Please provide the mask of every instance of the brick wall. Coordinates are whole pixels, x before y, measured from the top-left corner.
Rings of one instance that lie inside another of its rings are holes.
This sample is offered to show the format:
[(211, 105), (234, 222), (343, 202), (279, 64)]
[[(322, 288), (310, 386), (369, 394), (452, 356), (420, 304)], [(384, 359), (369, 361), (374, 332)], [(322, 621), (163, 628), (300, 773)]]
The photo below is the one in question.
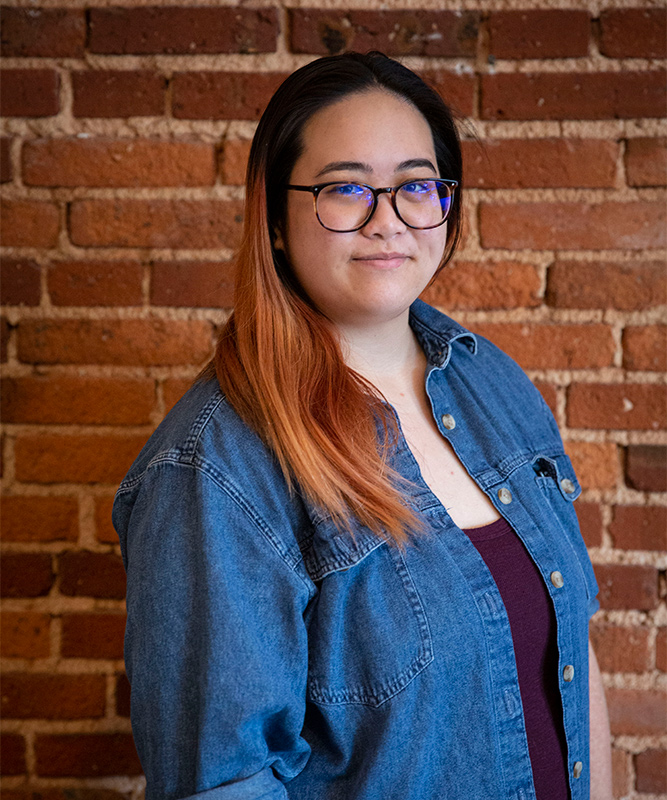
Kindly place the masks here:
[(2, 278), (3, 442), (2, 667), (2, 772), (6, 800), (116, 800), (141, 796), (142, 778), (130, 734), (128, 684), (123, 674), (124, 574), (109, 514), (114, 488), (147, 437), (204, 362), (231, 301), (230, 259), (241, 226), (243, 166), (258, 115), (282, 76), (317, 55), (346, 48), (380, 48), (427, 74), (476, 131), (484, 147), (467, 138), (468, 230), (464, 248), (427, 297), (503, 347), (529, 371), (555, 413), (585, 490), (577, 506), (600, 581), (602, 608), (592, 626), (611, 709), (616, 797), (638, 798), (667, 792), (664, 753), (667, 675), (665, 353), (665, 14), (657, 0), (634, 7), (633, 0), (497, 0), (490, 2), (435, 0), (371, 3), (349, 10), (343, 0), (290, 6), (259, 0), (254, 8), (131, 3), (120, 8), (101, 0), (18, 0), (2, 11)]

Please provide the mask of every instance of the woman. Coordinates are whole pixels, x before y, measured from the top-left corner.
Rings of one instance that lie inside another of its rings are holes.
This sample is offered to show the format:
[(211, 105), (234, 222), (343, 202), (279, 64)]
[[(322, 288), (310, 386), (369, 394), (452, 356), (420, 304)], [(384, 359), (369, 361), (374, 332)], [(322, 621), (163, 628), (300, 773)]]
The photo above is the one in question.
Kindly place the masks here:
[[(455, 126), (445, 104), (414, 73), (378, 53), (324, 58), (296, 71), (278, 90), (259, 123), (248, 165), (245, 230), (238, 258), (236, 308), (222, 334), (213, 363), (152, 436), (119, 489), (113, 514), (128, 575), (126, 653), (136, 745), (147, 775), (147, 799), (193, 797), (316, 800), (464, 800), (589, 798), (609, 797), (609, 759), (604, 702), (594, 656), (589, 663), (588, 618), (597, 609), (597, 588), (571, 503), (581, 492), (550, 411), (521, 369), (497, 348), (416, 299), (454, 252), (461, 226), (461, 157)], [(594, 748), (589, 760), (589, 702)]]

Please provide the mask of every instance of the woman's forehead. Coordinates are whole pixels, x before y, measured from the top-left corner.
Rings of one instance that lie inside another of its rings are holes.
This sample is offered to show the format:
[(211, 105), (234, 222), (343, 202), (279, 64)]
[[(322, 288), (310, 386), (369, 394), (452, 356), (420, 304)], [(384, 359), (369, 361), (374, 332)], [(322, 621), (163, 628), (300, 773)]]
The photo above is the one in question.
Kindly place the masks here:
[(324, 174), (334, 166), (368, 172), (408, 169), (417, 161), (435, 162), (434, 146), (430, 128), (425, 118), (412, 104), (396, 95), (383, 90), (372, 90), (349, 95), (315, 113), (305, 126), (302, 137), (303, 149), (297, 164), (308, 169), (313, 177)]

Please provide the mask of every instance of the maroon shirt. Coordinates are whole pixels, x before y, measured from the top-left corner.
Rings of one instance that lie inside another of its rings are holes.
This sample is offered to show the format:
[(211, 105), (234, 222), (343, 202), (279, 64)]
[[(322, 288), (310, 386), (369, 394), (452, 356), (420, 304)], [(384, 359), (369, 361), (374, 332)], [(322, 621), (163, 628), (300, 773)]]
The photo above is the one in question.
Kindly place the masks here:
[(464, 530), (482, 557), (496, 583), (507, 612), (512, 635), (529, 749), (537, 800), (569, 800), (569, 792), (566, 743), (558, 681), (558, 654), (556, 634), (556, 619), (551, 600), (542, 577), (517, 534), (505, 519), (502, 518), (486, 526)]

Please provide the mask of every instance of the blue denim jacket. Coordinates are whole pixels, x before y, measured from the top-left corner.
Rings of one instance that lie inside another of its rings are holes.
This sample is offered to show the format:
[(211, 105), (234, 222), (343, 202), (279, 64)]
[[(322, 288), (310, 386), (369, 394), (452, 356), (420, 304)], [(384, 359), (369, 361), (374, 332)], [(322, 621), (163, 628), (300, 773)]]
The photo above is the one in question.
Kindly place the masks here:
[[(474, 546), (427, 487), (403, 439), (392, 463), (414, 486), (412, 499), (430, 526), (403, 553), (360, 526), (354, 543), (296, 494), (291, 496), (274, 458), (228, 404), (214, 380), (194, 385), (148, 441), (118, 490), (113, 512), (128, 578), (125, 659), (132, 690), (132, 725), (137, 748), (147, 777), (147, 800), (195, 797), (224, 800), (534, 800), (534, 790), (510, 628), (497, 587)], [(437, 425), (476, 482), (518, 533), (542, 575), (556, 610), (560, 682), (572, 800), (589, 798), (588, 685), (588, 619), (597, 607), (597, 586), (572, 505), (581, 491), (550, 411), (523, 371), (494, 345), (417, 300), (411, 310), (411, 324), (427, 356), (426, 386)], [(564, 665), (574, 665), (574, 680), (562, 679)]]

